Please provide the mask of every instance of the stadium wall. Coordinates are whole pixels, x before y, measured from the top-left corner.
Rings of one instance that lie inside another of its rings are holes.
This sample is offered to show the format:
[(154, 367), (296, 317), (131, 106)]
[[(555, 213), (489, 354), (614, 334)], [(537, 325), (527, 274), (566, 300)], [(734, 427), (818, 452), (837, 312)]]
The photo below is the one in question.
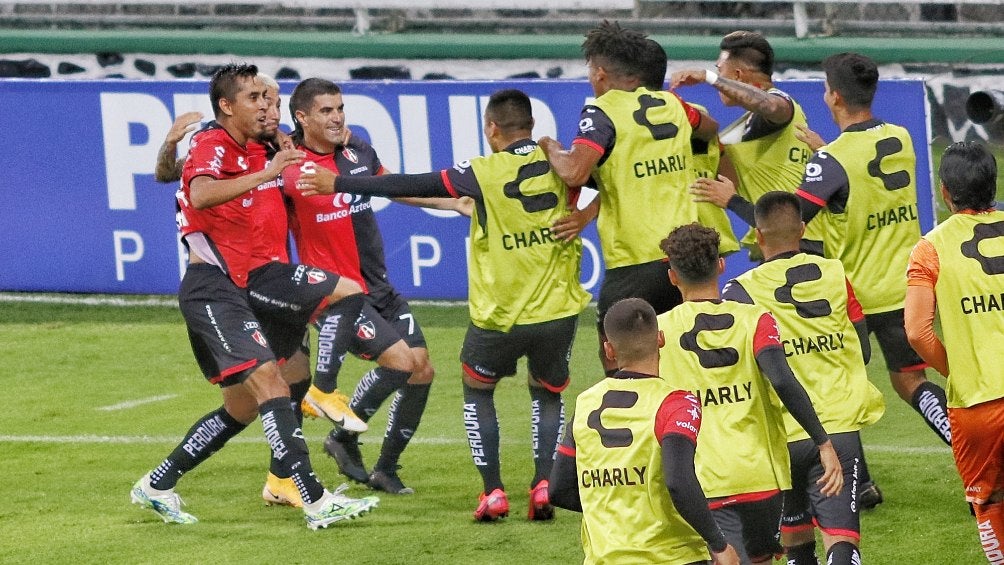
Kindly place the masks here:
[[(185, 251), (178, 241), (174, 221), (174, 187), (156, 183), (152, 176), (158, 148), (176, 115), (193, 109), (211, 117), (206, 80), (107, 80), (89, 81), (0, 79), (5, 104), (0, 109), (0, 123), (16, 135), (3, 155), (7, 181), (5, 204), (0, 210), (6, 252), (0, 262), (0, 290), (161, 294), (174, 294), (185, 265)], [(534, 99), (535, 137), (550, 135), (568, 145), (576, 131), (581, 107), (593, 93), (584, 80), (512, 80), (502, 81), (344, 81), (347, 121), (354, 133), (370, 140), (390, 171), (419, 172), (441, 169), (490, 150), (481, 133), (483, 108), (491, 91), (508, 87), (521, 88)], [(469, 221), (449, 213), (421, 210), (379, 200), (373, 205), (382, 228), (391, 280), (408, 298), (463, 299), (467, 297), (466, 254)], [(925, 231), (934, 225), (927, 94), (922, 80), (882, 80), (876, 102), (875, 114), (910, 129), (918, 159), (918, 213)], [(818, 80), (779, 81), (779, 85), (801, 102), (814, 129), (828, 140), (839, 134), (822, 100), (823, 84)], [(595, 294), (602, 269), (595, 230), (589, 229), (584, 236), (583, 284)], [(737, 109), (723, 107), (715, 90), (704, 84), (686, 90), (687, 98), (703, 105), (724, 124), (739, 116)], [(751, 267), (744, 258), (733, 256), (728, 262), (730, 277)], [(296, 82), (281, 80), (282, 94), (288, 97)], [(339, 199), (343, 207), (359, 204)], [(746, 229), (733, 219), (740, 233)]]

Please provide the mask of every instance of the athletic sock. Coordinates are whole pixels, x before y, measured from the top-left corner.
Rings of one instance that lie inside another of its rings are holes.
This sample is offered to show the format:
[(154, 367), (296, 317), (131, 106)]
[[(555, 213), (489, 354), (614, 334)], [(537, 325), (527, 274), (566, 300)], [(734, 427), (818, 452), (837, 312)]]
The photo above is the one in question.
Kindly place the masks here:
[(786, 565), (820, 565), (815, 553), (816, 549), (816, 544), (814, 540), (813, 541), (795, 546), (785, 547), (786, 555)]
[(289, 383), (291, 406), (298, 423), (302, 426), (303, 418), (301, 403), (308, 391), (311, 384), (311, 380), (308, 374), (308, 378), (294, 383)]
[(951, 434), (947, 412), (947, 401), (946, 394), (943, 388), (933, 382), (925, 381), (916, 389), (911, 400), (911, 404), (916, 411), (921, 414), (927, 424), (947, 445), (951, 446)]
[(973, 504), (976, 517), (980, 542), (986, 557), (991, 564), (1004, 564), (1004, 549), (1001, 542), (1004, 538), (1004, 503), (999, 502), (991, 504), (983, 505)]
[(318, 344), (315, 365), (314, 385), (324, 393), (332, 393), (337, 387), (337, 377), (345, 354), (355, 334), (355, 323), (359, 316), (365, 300), (364, 294), (353, 294), (345, 297), (327, 307), (317, 319), (318, 335)]
[(554, 460), (557, 443), (565, 423), (564, 406), (561, 394), (542, 387), (536, 387), (530, 386), (531, 404), (531, 432), (535, 470), (535, 475), (531, 484), (531, 488), (537, 484), (540, 480), (547, 479), (550, 475)]
[(473, 461), (483, 480), (485, 494), (489, 493), (496, 489), (504, 489), (500, 474), (499, 447), (499, 428), (494, 400), (494, 389), (475, 389), (464, 382), (464, 422)]
[(407, 384), (395, 395), (388, 412), (388, 422), (380, 455), (373, 469), (392, 474), (396, 471), (399, 458), (408, 445), (419, 424), (428, 400), (431, 384)]
[(846, 541), (840, 541), (832, 545), (827, 552), (827, 558), (826, 565), (861, 565), (861, 558), (859, 550), (854, 544)]
[(227, 441), (238, 434), (248, 426), (235, 420), (222, 406), (205, 415), (190, 428), (181, 442), (161, 464), (151, 472), (151, 487), (160, 490), (168, 490), (174, 487), (182, 475), (195, 467), (225, 445)]
[(277, 397), (260, 404), (259, 411), (265, 437), (271, 449), (276, 468), (275, 474), (282, 478), (291, 477), (305, 503), (313, 503), (323, 496), (324, 488), (313, 473), (309, 458), (307, 446), (290, 405), (290, 397)]
[(364, 421), (368, 421), (376, 412), (384, 401), (406, 384), (412, 373), (383, 367), (376, 367), (362, 376), (356, 387), (349, 404), (355, 414)]

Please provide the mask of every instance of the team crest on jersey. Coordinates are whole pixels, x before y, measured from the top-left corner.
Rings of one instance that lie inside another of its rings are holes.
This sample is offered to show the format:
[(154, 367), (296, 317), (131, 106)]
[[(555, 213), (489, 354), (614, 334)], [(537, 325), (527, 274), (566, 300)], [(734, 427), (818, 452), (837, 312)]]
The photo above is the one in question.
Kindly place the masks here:
[(268, 344), (266, 339), (264, 335), (260, 330), (256, 330), (252, 335), (252, 338), (261, 346), (267, 348)]
[(372, 321), (367, 321), (357, 326), (357, 335), (360, 339), (365, 340), (371, 340), (376, 337), (376, 331), (375, 326)]
[(311, 269), (307, 274), (308, 284), (318, 284), (325, 281), (327, 278), (326, 273), (320, 270), (315, 269)]
[(358, 163), (358, 157), (356, 153), (353, 149), (349, 147), (345, 147), (342, 152), (343, 156), (347, 159), (353, 163)]

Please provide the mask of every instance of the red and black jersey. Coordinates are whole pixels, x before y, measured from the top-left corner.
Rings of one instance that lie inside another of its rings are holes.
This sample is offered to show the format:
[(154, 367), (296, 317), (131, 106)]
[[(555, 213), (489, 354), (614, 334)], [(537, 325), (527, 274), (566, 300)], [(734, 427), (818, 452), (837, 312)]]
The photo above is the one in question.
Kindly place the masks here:
[[(286, 206), (282, 191), (283, 178), (280, 176), (257, 186), (252, 192), (254, 199), (255, 238), (250, 269), (256, 268), (273, 261), (289, 263), (288, 240), (289, 229)], [(274, 145), (248, 141), (248, 149), (253, 171), (264, 170), (278, 149)]]
[[(396, 292), (388, 280), (382, 240), (369, 196), (342, 193), (304, 197), (294, 188), (284, 188), (285, 195), (292, 201), (294, 213), (290, 223), (299, 254), (300, 262), (335, 272), (360, 284), (376, 306), (380, 306)], [(352, 137), (347, 145), (337, 148), (332, 154), (319, 154), (304, 146), (297, 147), (308, 154), (301, 167), (288, 167), (283, 174), (285, 187), (294, 187), (299, 176), (313, 167), (321, 166), (332, 170), (341, 176), (373, 176), (383, 174), (385, 171), (374, 149), (362, 139)]]
[(243, 288), (247, 285), (247, 273), (251, 269), (253, 244), (255, 236), (254, 199), (253, 191), (224, 203), (201, 210), (194, 208), (190, 202), (190, 182), (198, 176), (207, 176), (219, 180), (236, 178), (255, 172), (255, 160), (246, 148), (242, 146), (217, 122), (213, 121), (193, 136), (189, 153), (182, 172), (182, 186), (176, 195), (178, 203), (178, 226), (187, 246), (207, 262), (217, 266), (227, 273), (236, 285)]

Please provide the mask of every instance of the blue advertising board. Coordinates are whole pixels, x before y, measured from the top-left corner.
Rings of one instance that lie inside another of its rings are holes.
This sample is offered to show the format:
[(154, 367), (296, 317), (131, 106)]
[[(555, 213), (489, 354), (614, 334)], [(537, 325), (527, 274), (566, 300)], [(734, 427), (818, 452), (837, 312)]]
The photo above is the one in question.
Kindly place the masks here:
[[(0, 212), (4, 250), (0, 265), (0, 290), (102, 293), (174, 294), (187, 258), (175, 226), (174, 193), (178, 186), (157, 183), (152, 176), (158, 150), (176, 115), (193, 109), (212, 116), (207, 81), (66, 81), (0, 80), (4, 103), (0, 108), (0, 124), (10, 137), (4, 156), (7, 188)], [(481, 132), (483, 109), (490, 93), (503, 88), (521, 88), (532, 98), (535, 121), (534, 137), (553, 136), (568, 146), (576, 132), (581, 108), (593, 95), (586, 80), (468, 82), (354, 81), (342, 83), (348, 126), (373, 144), (386, 168), (393, 172), (416, 173), (442, 169), (490, 150)], [(463, 299), (467, 298), (466, 245), (469, 222), (453, 213), (414, 208), (380, 199), (374, 205), (383, 235), (391, 280), (407, 298)], [(882, 81), (873, 110), (878, 117), (904, 126), (911, 132), (918, 161), (917, 186), (922, 229), (927, 232), (934, 223), (926, 93), (922, 81)], [(839, 134), (822, 99), (822, 81), (791, 81), (777, 83), (803, 105), (811, 127), (829, 141)], [(584, 234), (583, 285), (596, 295), (603, 268), (596, 232), (591, 226)], [(681, 90), (686, 99), (704, 105), (723, 126), (739, 116), (738, 109), (723, 107), (713, 88), (702, 85)], [(751, 267), (742, 252), (727, 259), (727, 275), (733, 276)], [(288, 97), (296, 83), (282, 83), (282, 95)], [(288, 111), (284, 108), (283, 125), (290, 130)], [(747, 228), (733, 218), (738, 234)]]

